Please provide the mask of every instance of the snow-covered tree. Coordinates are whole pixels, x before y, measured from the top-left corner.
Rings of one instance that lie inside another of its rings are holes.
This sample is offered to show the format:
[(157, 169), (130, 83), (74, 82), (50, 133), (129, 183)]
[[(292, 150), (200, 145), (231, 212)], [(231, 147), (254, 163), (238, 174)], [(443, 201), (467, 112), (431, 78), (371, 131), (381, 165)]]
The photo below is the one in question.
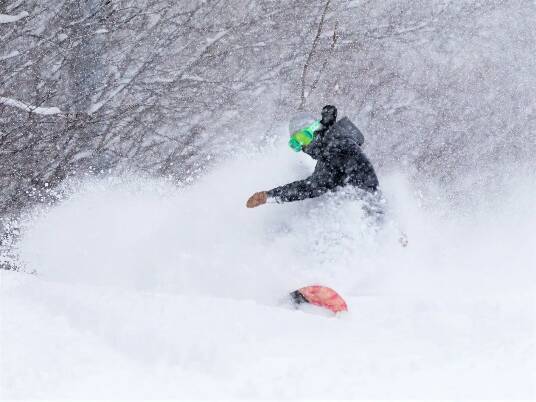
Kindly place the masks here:
[(512, 161), (534, 153), (534, 69), (536, 4), (522, 0), (474, 2), (416, 1), (405, 0), (371, 1), (326, 0), (322, 1), (223, 1), (121, 0), (34, 1), (4, 0), (0, 8), (0, 211), (16, 211), (33, 200), (47, 198), (48, 190), (72, 175), (113, 170), (131, 170), (183, 179), (203, 171), (209, 162), (231, 154), (239, 144), (253, 146), (274, 135), (277, 124), (298, 108), (317, 110), (325, 103), (334, 103), (366, 133), (366, 147), (380, 169), (407, 167), (417, 176), (430, 176), (449, 182), (474, 161), (491, 167), (497, 154)]

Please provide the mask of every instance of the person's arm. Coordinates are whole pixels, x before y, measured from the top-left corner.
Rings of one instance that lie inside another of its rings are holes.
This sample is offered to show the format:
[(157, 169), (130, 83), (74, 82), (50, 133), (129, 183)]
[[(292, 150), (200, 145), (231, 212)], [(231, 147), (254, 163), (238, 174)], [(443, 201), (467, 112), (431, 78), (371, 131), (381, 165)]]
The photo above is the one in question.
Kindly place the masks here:
[(278, 203), (297, 201), (320, 196), (330, 190), (333, 190), (338, 184), (332, 174), (325, 170), (317, 172), (315, 171), (310, 177), (281, 186), (268, 191), (267, 192), (268, 201), (272, 200)]
[(267, 191), (258, 192), (252, 195), (248, 200), (246, 206), (249, 208), (254, 208), (271, 201), (278, 203), (297, 201), (317, 197), (337, 187), (338, 183), (329, 171), (323, 170), (316, 171), (308, 178), (290, 183)]

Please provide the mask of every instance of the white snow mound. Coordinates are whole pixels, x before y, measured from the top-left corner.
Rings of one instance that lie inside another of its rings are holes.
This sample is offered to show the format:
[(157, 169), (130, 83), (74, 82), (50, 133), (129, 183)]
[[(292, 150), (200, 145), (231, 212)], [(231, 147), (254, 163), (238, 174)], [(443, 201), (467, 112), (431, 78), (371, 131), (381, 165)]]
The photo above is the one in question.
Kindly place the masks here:
[[(164, 182), (135, 178), (83, 182), (67, 200), (29, 220), (19, 250), (27, 271), (36, 270), (36, 275), (0, 271), (1, 288), (0, 297), (0, 398), (5, 399), (129, 399), (260, 398), (343, 399), (503, 399), (536, 398), (534, 231), (534, 188), (520, 181), (472, 214), (448, 209), (446, 202), (424, 210), (410, 185), (396, 175), (380, 178), (390, 207), (388, 224), (377, 233), (367, 226), (359, 203), (335, 196), (282, 205), (272, 204), (249, 210), (244, 207), (249, 194), (308, 175), (312, 162), (279, 148), (265, 154), (242, 157), (213, 172), (193, 186), (177, 189)], [(334, 318), (292, 309), (282, 301), (288, 291), (314, 282), (334, 287), (347, 299), (350, 313)], [(399, 225), (408, 233), (409, 246), (403, 249), (397, 242)]]

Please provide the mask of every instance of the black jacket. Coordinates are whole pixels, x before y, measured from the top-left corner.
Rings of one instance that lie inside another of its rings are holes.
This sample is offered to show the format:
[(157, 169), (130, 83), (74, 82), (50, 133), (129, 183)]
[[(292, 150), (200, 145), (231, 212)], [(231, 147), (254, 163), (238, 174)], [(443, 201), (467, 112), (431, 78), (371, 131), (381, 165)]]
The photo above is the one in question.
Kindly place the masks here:
[(279, 202), (285, 202), (296, 201), (319, 196), (330, 190), (334, 190), (338, 187), (350, 185), (372, 193), (376, 191), (379, 184), (374, 168), (363, 152), (356, 137), (343, 133), (339, 133), (335, 130), (331, 130), (335, 120), (324, 122), (323, 127), (315, 132), (315, 138), (313, 142), (302, 150), (318, 162), (311, 177), (281, 186), (268, 191), (268, 196)]

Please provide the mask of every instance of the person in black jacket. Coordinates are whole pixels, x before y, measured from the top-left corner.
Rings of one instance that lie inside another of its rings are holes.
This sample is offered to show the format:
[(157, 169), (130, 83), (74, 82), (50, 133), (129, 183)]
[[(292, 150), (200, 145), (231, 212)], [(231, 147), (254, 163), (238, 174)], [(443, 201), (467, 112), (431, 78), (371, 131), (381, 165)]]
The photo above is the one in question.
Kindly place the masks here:
[(308, 178), (290, 183), (267, 191), (257, 192), (250, 197), (246, 204), (248, 208), (253, 208), (271, 201), (279, 203), (297, 201), (320, 196), (329, 191), (333, 191), (346, 186), (352, 186), (360, 189), (371, 195), (377, 195), (379, 183), (374, 169), (371, 163), (362, 151), (357, 137), (331, 130), (337, 119), (337, 110), (335, 106), (327, 105), (322, 109), (322, 117), (319, 128), (314, 132), (314, 138), (311, 143), (303, 147), (301, 150), (317, 161), (313, 174)]

